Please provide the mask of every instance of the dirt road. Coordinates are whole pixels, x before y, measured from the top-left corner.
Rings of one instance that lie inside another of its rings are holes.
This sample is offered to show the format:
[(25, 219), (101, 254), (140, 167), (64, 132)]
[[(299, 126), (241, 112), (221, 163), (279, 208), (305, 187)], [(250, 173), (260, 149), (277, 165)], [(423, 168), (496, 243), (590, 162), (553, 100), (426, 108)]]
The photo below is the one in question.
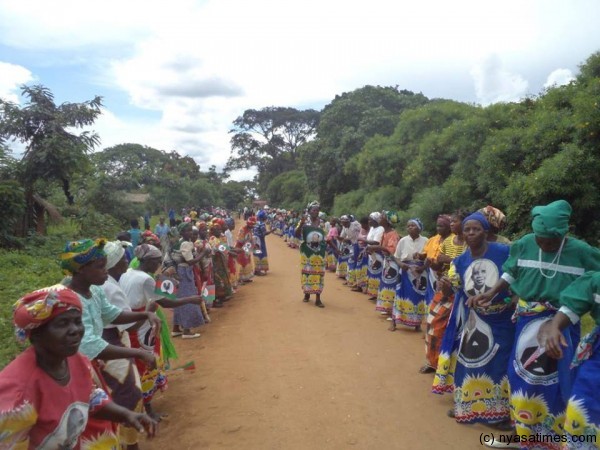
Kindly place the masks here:
[(451, 396), (439, 396), (429, 393), (433, 376), (418, 374), (424, 352), (424, 342), (420, 333), (405, 329), (387, 332), (388, 323), (374, 311), (374, 305), (365, 295), (352, 292), (331, 274), (327, 274), (323, 300), (326, 307), (321, 309), (303, 302), (299, 281), (299, 253), (286, 246), (282, 239), (272, 235), (267, 238), (271, 271), (268, 276), (255, 278), (255, 282), (243, 287), (224, 308), (211, 312), (212, 323), (204, 326), (199, 340), (175, 340), (180, 356), (174, 367), (194, 359), (196, 371), (181, 371), (170, 374), (168, 390), (153, 401), (156, 410), (170, 414), (161, 424), (158, 438), (141, 443), (144, 449), (313, 449), (481, 449), (480, 434), (490, 432), (486, 427), (459, 425), (445, 415), (452, 404)]

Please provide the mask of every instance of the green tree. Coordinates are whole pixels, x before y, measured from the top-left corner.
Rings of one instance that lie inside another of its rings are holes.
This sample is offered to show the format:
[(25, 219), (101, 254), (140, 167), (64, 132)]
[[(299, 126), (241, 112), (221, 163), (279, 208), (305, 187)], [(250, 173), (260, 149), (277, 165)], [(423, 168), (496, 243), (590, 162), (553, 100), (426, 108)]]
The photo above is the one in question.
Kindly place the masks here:
[(99, 142), (99, 138), (94, 132), (84, 131), (77, 134), (71, 130), (92, 125), (101, 112), (101, 97), (96, 97), (92, 100), (80, 103), (64, 103), (60, 105), (55, 104), (53, 94), (45, 87), (40, 85), (21, 87), (22, 96), (28, 99), (23, 107), (0, 98), (0, 134), (3, 138), (17, 140), (25, 144), (25, 151), (20, 164), (18, 176), (24, 188), (26, 205), (26, 213), (23, 225), (25, 231), (34, 225), (33, 210), (33, 198), (36, 188), (36, 183), (40, 180), (47, 182), (59, 182), (69, 204), (73, 204), (75, 198), (71, 192), (71, 182), (74, 176), (90, 169), (88, 154)]
[(231, 139), (231, 155), (226, 166), (226, 170), (257, 168), (258, 172), (259, 189), (265, 190), (271, 178), (289, 170), (296, 169), (299, 147), (306, 143), (314, 136), (319, 120), (319, 112), (311, 109), (305, 110), (299, 110), (287, 107), (267, 107), (260, 110), (248, 109), (233, 122), (234, 127), (230, 132), (234, 134)]

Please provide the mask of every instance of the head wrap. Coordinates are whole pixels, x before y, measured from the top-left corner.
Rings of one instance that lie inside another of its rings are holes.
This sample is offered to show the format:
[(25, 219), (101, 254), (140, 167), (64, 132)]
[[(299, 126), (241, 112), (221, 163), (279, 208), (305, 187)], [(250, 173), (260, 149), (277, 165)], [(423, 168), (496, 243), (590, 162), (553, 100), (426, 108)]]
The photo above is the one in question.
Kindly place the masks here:
[(394, 224), (399, 222), (399, 220), (398, 213), (395, 211), (383, 211), (383, 214), (385, 214), (386, 220), (389, 222), (387, 223)]
[(140, 243), (146, 243), (160, 248), (161, 245), (160, 240), (157, 235), (156, 235), (149, 230), (145, 230), (142, 234), (140, 239)]
[(104, 249), (107, 259), (107, 263), (106, 268), (109, 269), (113, 268), (123, 257), (125, 253), (125, 248), (132, 246), (132, 244), (128, 242), (124, 241), (110, 241), (105, 244)]
[(81, 312), (82, 310), (82, 304), (77, 294), (70, 289), (62, 285), (56, 285), (40, 289), (25, 295), (14, 304), (13, 309), (13, 319), (15, 326), (17, 339), (22, 342), (28, 338), (31, 330), (40, 326), (50, 321), (58, 315), (71, 309), (76, 309)]
[(462, 222), (462, 224), (463, 228), (467, 221), (472, 221), (472, 220), (480, 222), (482, 226), (485, 231), (489, 231), (490, 225), (490, 224), (484, 214), (479, 211), (476, 212), (471, 214), (465, 218)]
[(198, 229), (198, 230), (203, 229), (207, 229), (207, 223), (204, 221), (198, 221), (197, 220), (196, 225)]
[(569, 228), (569, 221), (572, 210), (571, 206), (566, 200), (558, 200), (547, 205), (534, 207), (531, 212), (532, 218), (532, 227), (534, 232), (537, 237), (548, 238), (561, 238), (565, 236)]
[(479, 210), (486, 218), (490, 225), (498, 229), (498, 230), (502, 230), (506, 225), (506, 217), (504, 213), (500, 210), (490, 205), (487, 206)]
[(347, 215), (343, 215), (338, 219), (341, 221), (350, 221), (350, 217)]
[(190, 223), (191, 221), (191, 217), (187, 216), (185, 217), (183, 218), (185, 219), (183, 219), (185, 223)]
[(134, 250), (134, 255), (141, 261), (148, 259), (157, 258), (162, 258), (162, 252), (156, 247), (152, 245), (148, 244), (142, 244), (137, 246)]
[(438, 216), (437, 221), (442, 223), (444, 225), (449, 227), (451, 223), (451, 216), (446, 214), (442, 214)]
[(314, 208), (319, 208), (320, 210), (320, 206), (319, 202), (315, 200), (315, 201), (310, 202), (307, 206), (307, 210), (309, 211)]
[(259, 210), (256, 215), (256, 216), (259, 220), (267, 217), (267, 215), (266, 211), (262, 210)]
[(372, 212), (369, 216), (369, 218), (373, 220), (379, 224), (381, 220), (382, 216), (380, 212)]
[(254, 216), (250, 216), (247, 220), (246, 224), (250, 227), (254, 227), (256, 224), (256, 218)]
[(192, 226), (191, 222), (182, 222), (182, 223), (178, 225), (177, 230), (180, 234), (181, 233), (188, 228), (192, 228)]
[(222, 230), (225, 228), (226, 224), (225, 220), (224, 220), (221, 218), (216, 218), (212, 220), (212, 225), (218, 225)]
[(327, 213), (323, 212), (324, 211), (320, 211), (318, 215), (319, 218), (325, 220), (327, 217)]
[(235, 222), (233, 218), (229, 217), (225, 219), (225, 223), (226, 223), (228, 227), (234, 226), (235, 224)]
[(65, 247), (64, 252), (59, 255), (59, 258), (61, 262), (61, 267), (66, 274), (70, 275), (76, 272), (84, 265), (96, 260), (106, 257), (106, 253), (104, 251), (104, 247), (106, 243), (106, 239), (98, 239), (94, 240), (90, 239), (85, 239), (81, 240), (68, 242)]
[(406, 222), (410, 224), (411, 223), (415, 224), (419, 229), (421, 231), (424, 229), (422, 221), (418, 218), (411, 218)]

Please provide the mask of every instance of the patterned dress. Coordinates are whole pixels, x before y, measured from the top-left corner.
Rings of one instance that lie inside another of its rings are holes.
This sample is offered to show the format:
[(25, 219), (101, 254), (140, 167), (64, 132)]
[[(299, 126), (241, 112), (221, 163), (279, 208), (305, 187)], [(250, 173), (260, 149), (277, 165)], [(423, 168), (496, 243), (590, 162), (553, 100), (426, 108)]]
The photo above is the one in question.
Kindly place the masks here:
[(309, 225), (302, 226), (302, 243), (300, 246), (301, 272), (301, 281), (302, 289), (305, 295), (314, 294), (321, 294), (324, 286), (325, 270), (325, 251), (326, 245), (324, 232), (322, 228)]
[(254, 228), (254, 236), (258, 239), (260, 247), (260, 253), (258, 254), (255, 253), (254, 256), (255, 270), (259, 272), (268, 272), (269, 268), (268, 255), (266, 241), (266, 235), (267, 231), (265, 222), (259, 221)]

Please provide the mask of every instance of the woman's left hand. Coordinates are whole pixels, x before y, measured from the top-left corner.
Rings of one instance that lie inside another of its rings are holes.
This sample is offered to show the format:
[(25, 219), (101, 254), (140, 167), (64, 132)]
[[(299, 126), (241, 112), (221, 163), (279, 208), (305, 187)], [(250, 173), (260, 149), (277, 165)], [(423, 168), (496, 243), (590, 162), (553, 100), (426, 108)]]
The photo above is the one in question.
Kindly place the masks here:
[(148, 319), (147, 319), (150, 323), (151, 327), (153, 328), (155, 333), (157, 334), (159, 333), (161, 329), (162, 323), (159, 317), (153, 312), (148, 311), (147, 314)]
[(540, 347), (545, 347), (546, 353), (551, 357), (555, 359), (561, 359), (563, 356), (562, 348), (566, 348), (568, 346), (564, 336), (558, 327), (550, 320), (540, 326), (537, 337)]

